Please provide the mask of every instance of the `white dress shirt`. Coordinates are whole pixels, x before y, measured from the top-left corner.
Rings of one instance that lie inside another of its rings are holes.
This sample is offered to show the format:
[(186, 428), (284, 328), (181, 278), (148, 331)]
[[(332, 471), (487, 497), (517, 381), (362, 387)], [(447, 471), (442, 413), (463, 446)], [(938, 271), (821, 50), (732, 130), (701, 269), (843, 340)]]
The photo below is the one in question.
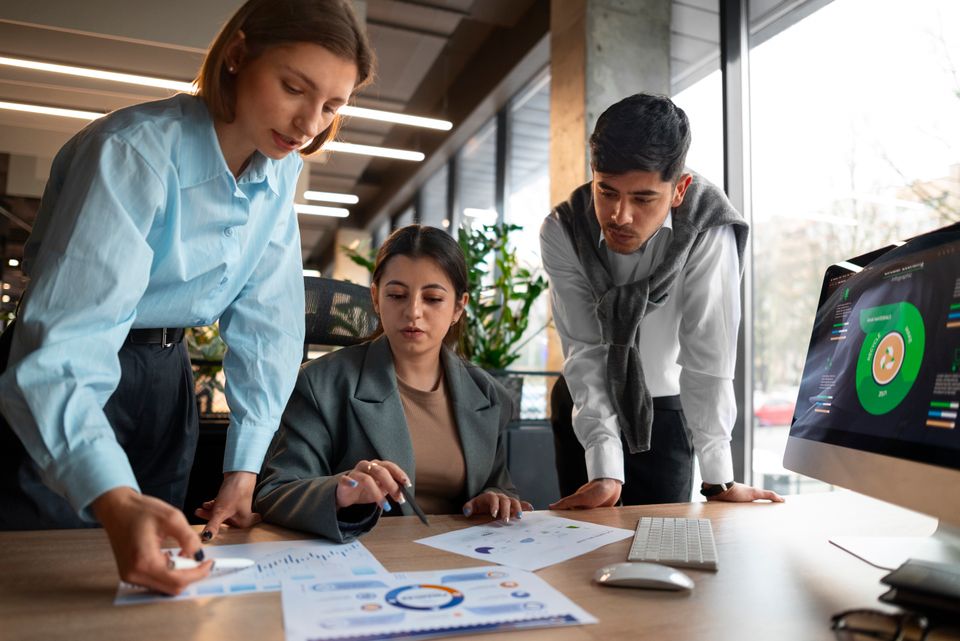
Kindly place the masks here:
[[(729, 443), (737, 411), (732, 381), (736, 362), (736, 347), (740, 318), (739, 263), (734, 232), (730, 226), (711, 228), (691, 252), (684, 267), (671, 288), (667, 302), (658, 309), (650, 307), (640, 326), (638, 345), (647, 385), (652, 397), (680, 395), (688, 432), (699, 459), (702, 481), (716, 484), (733, 480), (732, 458)], [(611, 478), (624, 482), (623, 452), (618, 418), (610, 400), (606, 380), (607, 345), (602, 344), (595, 297), (576, 252), (558, 217), (553, 213), (544, 220), (540, 234), (543, 263), (549, 278), (552, 310), (565, 358), (563, 372), (573, 400), (573, 428), (585, 450), (588, 479)], [(657, 232), (639, 250), (627, 255), (612, 252), (600, 237), (612, 270), (613, 281), (618, 285), (648, 277), (662, 261), (673, 233), (671, 212)]]

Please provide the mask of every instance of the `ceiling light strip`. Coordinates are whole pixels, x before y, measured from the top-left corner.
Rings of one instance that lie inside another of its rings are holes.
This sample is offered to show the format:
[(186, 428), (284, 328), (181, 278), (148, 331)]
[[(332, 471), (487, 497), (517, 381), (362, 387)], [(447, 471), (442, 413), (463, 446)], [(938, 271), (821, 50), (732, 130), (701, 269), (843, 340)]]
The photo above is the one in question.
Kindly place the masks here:
[[(420, 162), (426, 157), (420, 152), (334, 141), (325, 144), (321, 149), (328, 151), (382, 157)], [(11, 110), (63, 117), (92, 120), (102, 117), (103, 113), (36, 105), (0, 101), (0, 109)]]
[(0, 57), (0, 64), (9, 66), (82, 77), (92, 78), (137, 85), (148, 86), (186, 92), (194, 92), (196, 88), (192, 83), (160, 78), (80, 67), (5, 57)]
[[(161, 78), (82, 67), (0, 56), (0, 65), (15, 67), (74, 76), (92, 78), (116, 82), (167, 89), (189, 93), (195, 93), (197, 89), (194, 83)], [(339, 110), (341, 115), (447, 131), (453, 128), (450, 121), (346, 105)]]
[(349, 216), (349, 210), (342, 208), (321, 206), (296, 203), (294, 205), (295, 211), (299, 214), (345, 218)]
[(350, 143), (337, 141), (329, 141), (321, 148), (325, 151), (331, 151), (363, 155), (367, 155), (419, 162), (425, 159), (424, 153), (397, 149)]
[(357, 204), (359, 200), (358, 196), (350, 194), (320, 191), (316, 191), (308, 190), (303, 193), (303, 198), (307, 200), (348, 204)]
[(102, 117), (102, 113), (53, 107), (40, 105), (34, 105), (22, 103), (15, 103), (0, 101), (0, 109), (34, 113), (53, 116), (92, 120)]
[(338, 110), (341, 115), (375, 120), (446, 131), (452, 129), (452, 123), (448, 121), (424, 117), (364, 108), (351, 105), (345, 105)]

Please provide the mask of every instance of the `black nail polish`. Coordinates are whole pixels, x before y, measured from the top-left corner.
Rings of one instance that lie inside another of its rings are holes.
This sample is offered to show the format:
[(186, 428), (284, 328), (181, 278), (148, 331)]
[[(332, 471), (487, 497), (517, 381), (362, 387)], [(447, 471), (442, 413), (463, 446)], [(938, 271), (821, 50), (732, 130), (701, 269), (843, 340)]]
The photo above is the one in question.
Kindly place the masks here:
[(203, 561), (205, 556), (204, 551), (201, 549), (194, 554), (194, 560), (198, 562), (202, 562)]
[(202, 531), (201, 536), (202, 541), (207, 542), (205, 541), (209, 541), (212, 539), (213, 535), (211, 531), (206, 529)]

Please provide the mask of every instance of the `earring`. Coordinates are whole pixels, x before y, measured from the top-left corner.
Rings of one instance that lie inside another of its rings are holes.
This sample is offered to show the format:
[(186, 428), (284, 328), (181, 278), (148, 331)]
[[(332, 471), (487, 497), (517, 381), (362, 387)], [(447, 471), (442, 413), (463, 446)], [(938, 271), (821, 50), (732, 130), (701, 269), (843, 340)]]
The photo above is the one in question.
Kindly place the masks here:
[(229, 65), (228, 68), (229, 73), (231, 73), (231, 74), (236, 72), (236, 67), (233, 65)]

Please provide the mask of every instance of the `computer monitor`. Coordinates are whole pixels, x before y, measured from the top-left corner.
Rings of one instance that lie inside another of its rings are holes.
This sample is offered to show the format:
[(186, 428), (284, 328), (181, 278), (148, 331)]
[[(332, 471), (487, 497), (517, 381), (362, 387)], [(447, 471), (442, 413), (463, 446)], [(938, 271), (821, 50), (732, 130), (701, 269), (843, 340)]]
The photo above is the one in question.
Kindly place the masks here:
[(832, 542), (879, 567), (894, 568), (908, 558), (960, 562), (960, 226), (956, 224), (834, 264), (825, 274), (783, 465), (792, 471), (938, 518), (940, 523), (934, 535), (925, 539), (832, 539)]

